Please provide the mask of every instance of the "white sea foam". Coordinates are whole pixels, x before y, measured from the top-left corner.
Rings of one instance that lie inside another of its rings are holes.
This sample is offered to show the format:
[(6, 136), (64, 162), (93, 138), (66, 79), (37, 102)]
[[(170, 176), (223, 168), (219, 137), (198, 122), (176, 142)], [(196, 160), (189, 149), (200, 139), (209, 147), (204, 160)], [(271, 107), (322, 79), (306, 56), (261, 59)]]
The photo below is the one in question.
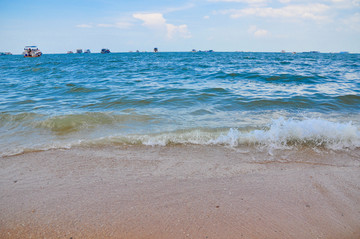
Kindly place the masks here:
[(360, 147), (360, 130), (350, 122), (346, 123), (331, 122), (323, 119), (313, 119), (297, 120), (280, 118), (272, 121), (268, 128), (249, 132), (242, 132), (236, 129), (230, 129), (228, 134), (223, 134), (214, 141), (215, 144), (226, 144), (232, 146), (237, 146), (243, 144), (250, 144), (261, 145), (276, 148), (287, 148), (299, 145), (317, 147), (324, 147), (332, 149), (340, 149)]
[(321, 148), (335, 150), (343, 150), (360, 148), (360, 129), (351, 122), (342, 123), (329, 121), (319, 118), (309, 118), (301, 120), (279, 118), (273, 121), (268, 125), (264, 127), (256, 129), (252, 128), (242, 128), (214, 129), (204, 128), (181, 130), (170, 132), (165, 132), (154, 134), (140, 134), (107, 136), (95, 139), (78, 139), (70, 141), (66, 140), (48, 142), (44, 144), (28, 145), (24, 147), (9, 148), (1, 152), (0, 156), (12, 155), (37, 150), (44, 150), (62, 148), (70, 148), (74, 146), (85, 146), (128, 145), (164, 146), (175, 145), (184, 145), (188, 144), (201, 145), (214, 145), (230, 147), (255, 147), (273, 149), (294, 149), (298, 147), (302, 147)]
[(135, 135), (126, 135), (107, 137), (98, 140), (97, 143), (139, 144), (153, 146), (164, 146), (172, 144), (219, 145), (223, 145), (232, 147), (245, 146), (259, 146), (280, 149), (291, 148), (299, 146), (320, 147), (337, 150), (342, 149), (351, 149), (360, 147), (360, 130), (350, 122), (344, 123), (333, 122), (322, 119), (311, 119), (297, 120), (280, 118), (271, 122), (268, 126), (261, 129), (240, 129), (232, 128), (225, 130), (211, 130), (199, 129), (185, 130), (155, 134)]

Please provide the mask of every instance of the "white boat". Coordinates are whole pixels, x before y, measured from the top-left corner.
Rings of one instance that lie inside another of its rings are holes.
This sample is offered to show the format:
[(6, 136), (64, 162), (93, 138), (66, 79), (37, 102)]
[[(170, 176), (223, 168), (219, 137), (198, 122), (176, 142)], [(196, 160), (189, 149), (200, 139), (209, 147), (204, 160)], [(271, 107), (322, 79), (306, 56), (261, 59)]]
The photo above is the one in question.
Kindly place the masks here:
[(24, 51), (23, 53), (24, 57), (39, 57), (43, 54), (42, 53), (36, 46), (25, 46)]

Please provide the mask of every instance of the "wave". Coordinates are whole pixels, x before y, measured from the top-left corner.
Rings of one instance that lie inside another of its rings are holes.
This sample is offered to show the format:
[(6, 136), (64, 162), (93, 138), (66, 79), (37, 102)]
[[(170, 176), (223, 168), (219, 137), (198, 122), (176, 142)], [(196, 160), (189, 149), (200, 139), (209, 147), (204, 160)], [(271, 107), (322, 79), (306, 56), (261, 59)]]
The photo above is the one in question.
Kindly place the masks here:
[(253, 146), (266, 147), (276, 149), (288, 149), (305, 146), (312, 147), (321, 147), (335, 150), (360, 148), (360, 130), (350, 122), (344, 123), (331, 122), (323, 119), (306, 119), (301, 121), (297, 120), (281, 118), (273, 121), (270, 125), (261, 129), (256, 129), (249, 127), (239, 129), (235, 128), (225, 129), (198, 129), (180, 130), (172, 132), (166, 132), (155, 134), (133, 135), (120, 135), (105, 137), (100, 139), (81, 142), (85, 145), (101, 144), (99, 145), (114, 144), (147, 145), (150, 146), (164, 146), (182, 144), (211, 145), (220, 145), (232, 147), (247, 146)]
[[(267, 149), (270, 151), (274, 149), (283, 150), (295, 150), (304, 148), (308, 148), (330, 150), (351, 150), (360, 148), (360, 129), (351, 122), (347, 122), (343, 123), (330, 121), (319, 118), (309, 118), (301, 120), (279, 118), (275, 120), (263, 127), (250, 126), (239, 128), (198, 128), (169, 131), (159, 133), (129, 134), (113, 134), (114, 130), (104, 136), (98, 137), (62, 135), (62, 133), (70, 130), (93, 127), (97, 124), (97, 117), (100, 117), (102, 122), (111, 124), (113, 120), (144, 120), (143, 116), (139, 118), (121, 118), (117, 119), (110, 116), (104, 121), (104, 115), (99, 115), (95, 114), (90, 116), (91, 120), (86, 120), (86, 126), (83, 121), (83, 117), (90, 117), (75, 115), (67, 116), (68, 121), (59, 116), (38, 123), (38, 127), (49, 128), (62, 137), (49, 140), (42, 140), (34, 138), (34, 142), (27, 140), (26, 144), (22, 145), (16, 141), (17, 147), (0, 146), (2, 149), (1, 156), (7, 156), (26, 152), (83, 146), (89, 147), (98, 146), (125, 145), (152, 146), (198, 145), (211, 146), (221, 146), (233, 148), (238, 148), (249, 147), (262, 150)], [(33, 117), (32, 114), (27, 117)]]
[(112, 125), (140, 122), (144, 123), (150, 121), (154, 119), (154, 117), (146, 115), (131, 114), (129, 115), (118, 115), (109, 113), (105, 113), (93, 112), (94, 113), (76, 114), (67, 115), (59, 116), (55, 116), (39, 122), (37, 122), (35, 126), (41, 128), (50, 130), (56, 133), (63, 134), (74, 132), (82, 130), (86, 130), (96, 128), (100, 126), (108, 125)]
[(156, 116), (142, 115), (133, 113), (129, 114), (117, 114), (102, 112), (88, 112), (84, 113), (50, 116), (42, 114), (30, 113), (23, 113), (14, 115), (10, 114), (0, 114), (0, 127), (12, 128), (19, 127), (23, 127), (28, 130), (33, 129), (41, 129), (56, 133), (57, 134), (67, 134), (84, 130), (94, 129), (103, 126), (112, 126), (137, 122), (143, 124), (155, 120)]

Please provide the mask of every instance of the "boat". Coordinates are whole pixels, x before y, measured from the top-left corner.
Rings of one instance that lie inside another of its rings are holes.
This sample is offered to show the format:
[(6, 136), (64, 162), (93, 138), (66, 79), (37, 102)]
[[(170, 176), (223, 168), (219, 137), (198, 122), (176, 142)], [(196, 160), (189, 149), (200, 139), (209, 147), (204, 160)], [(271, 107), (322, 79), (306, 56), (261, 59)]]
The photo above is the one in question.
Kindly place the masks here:
[(308, 52), (304, 52), (302, 53), (307, 53), (316, 54), (321, 52), (319, 51), (309, 51)]
[(67, 54), (73, 54), (73, 51), (67, 51)]
[(24, 51), (23, 53), (24, 57), (39, 57), (43, 54), (42, 53), (37, 47), (38, 46), (25, 46)]
[(0, 55), (12, 55), (12, 53), (10, 52), (0, 52)]
[(88, 49), (83, 53), (91, 53), (90, 49)]
[(154, 48), (154, 51), (155, 53), (158, 52), (158, 48)]
[(84, 52), (83, 51), (82, 49), (78, 49), (77, 48), (76, 53), (80, 54)]
[(101, 51), (102, 54), (109, 53), (110, 53), (110, 50), (105, 48), (104, 47)]

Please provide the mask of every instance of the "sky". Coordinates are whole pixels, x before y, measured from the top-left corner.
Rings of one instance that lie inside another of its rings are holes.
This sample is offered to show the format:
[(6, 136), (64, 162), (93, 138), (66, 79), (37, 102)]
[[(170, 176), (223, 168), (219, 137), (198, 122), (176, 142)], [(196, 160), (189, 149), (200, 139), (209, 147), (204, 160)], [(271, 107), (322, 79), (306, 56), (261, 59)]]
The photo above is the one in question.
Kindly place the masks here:
[(155, 46), (161, 51), (181, 51), (202, 50), (229, 51), (279, 52), (283, 50), (290, 52), (316, 51), (327, 52), (348, 51), (354, 53), (360, 53), (360, 0), (151, 0), (16, 0), (0, 0), (0, 52), (10, 51), (15, 54), (21, 54), (25, 45), (36, 45), (45, 53), (64, 53), (78, 49), (89, 49), (93, 52), (100, 52), (101, 48), (109, 48), (112, 52), (145, 51), (152, 51)]

